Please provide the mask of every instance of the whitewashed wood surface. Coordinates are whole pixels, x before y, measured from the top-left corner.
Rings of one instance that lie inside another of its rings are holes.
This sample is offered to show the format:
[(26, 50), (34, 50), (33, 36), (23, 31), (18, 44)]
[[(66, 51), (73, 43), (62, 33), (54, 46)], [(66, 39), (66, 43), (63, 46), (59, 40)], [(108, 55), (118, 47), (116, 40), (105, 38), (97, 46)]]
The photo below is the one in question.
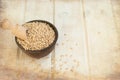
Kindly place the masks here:
[(51, 54), (43, 58), (39, 59), (32, 58), (28, 56), (20, 50), (17, 46), (15, 42), (14, 37), (9, 31), (7, 31), (0, 29), (0, 80), (120, 80), (120, 0), (0, 0), (0, 20), (7, 18), (15, 23), (22, 24), (23, 24), (28, 21), (35, 20), (46, 20), (54, 24), (58, 30), (59, 34), (59, 37), (55, 48), (51, 53)]

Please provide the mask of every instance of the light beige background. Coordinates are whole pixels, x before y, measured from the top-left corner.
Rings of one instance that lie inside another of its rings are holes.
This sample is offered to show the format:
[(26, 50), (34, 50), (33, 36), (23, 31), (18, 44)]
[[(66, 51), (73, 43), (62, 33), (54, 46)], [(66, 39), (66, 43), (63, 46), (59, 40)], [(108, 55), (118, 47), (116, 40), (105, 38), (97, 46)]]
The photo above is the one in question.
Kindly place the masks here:
[(0, 29), (0, 80), (120, 80), (120, 0), (1, 0), (0, 3), (1, 7), (0, 9), (0, 13), (1, 21), (3, 18), (7, 18), (16, 23), (22, 24), (28, 21), (33, 20), (39, 19), (46, 20), (52, 23), (57, 27), (59, 34), (59, 38), (56, 45), (55, 49), (51, 52), (51, 54), (43, 58), (39, 59), (35, 59), (28, 56), (21, 51), (17, 46), (14, 40), (14, 36), (8, 31), (3, 31), (5, 30)]

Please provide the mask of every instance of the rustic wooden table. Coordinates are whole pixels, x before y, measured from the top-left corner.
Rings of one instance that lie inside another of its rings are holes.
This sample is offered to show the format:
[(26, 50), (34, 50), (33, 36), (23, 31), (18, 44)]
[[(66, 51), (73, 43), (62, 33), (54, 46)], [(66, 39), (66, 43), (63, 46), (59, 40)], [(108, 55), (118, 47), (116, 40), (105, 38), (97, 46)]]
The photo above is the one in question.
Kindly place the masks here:
[(0, 14), (1, 18), (7, 18), (15, 22), (16, 23), (22, 24), (28, 21), (33, 20), (39, 19), (46, 20), (52, 23), (57, 27), (59, 34), (59, 38), (56, 45), (55, 49), (51, 52), (51, 54), (43, 58), (39, 59), (35, 59), (28, 56), (21, 51), (17, 46), (15, 42), (14, 37), (10, 32), (0, 29), (0, 80), (120, 80), (120, 0), (0, 0)]

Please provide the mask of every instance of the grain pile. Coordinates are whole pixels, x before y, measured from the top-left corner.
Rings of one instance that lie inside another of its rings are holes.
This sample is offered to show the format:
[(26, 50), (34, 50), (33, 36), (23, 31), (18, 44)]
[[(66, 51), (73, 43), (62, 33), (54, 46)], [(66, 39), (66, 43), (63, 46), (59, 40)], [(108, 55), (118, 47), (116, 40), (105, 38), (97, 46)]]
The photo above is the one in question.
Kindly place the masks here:
[(26, 50), (40, 50), (47, 47), (54, 41), (55, 37), (55, 32), (54, 31), (48, 24), (40, 22), (30, 22), (32, 23), (27, 23), (22, 26), (26, 27), (28, 29), (27, 32), (27, 40), (22, 40), (18, 38), (17, 37), (17, 41), (20, 45), (21, 44), (22, 47)]

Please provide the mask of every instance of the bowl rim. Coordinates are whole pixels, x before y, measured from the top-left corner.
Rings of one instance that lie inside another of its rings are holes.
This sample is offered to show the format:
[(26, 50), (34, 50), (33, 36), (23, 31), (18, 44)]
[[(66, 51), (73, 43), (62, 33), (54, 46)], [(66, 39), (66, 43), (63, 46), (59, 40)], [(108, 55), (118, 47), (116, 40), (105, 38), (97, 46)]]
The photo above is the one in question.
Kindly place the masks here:
[(23, 25), (27, 23), (36, 22), (40, 22), (48, 24), (54, 31), (55, 33), (55, 38), (53, 42), (47, 47), (40, 50), (26, 50), (22, 47), (21, 43), (20, 45), (18, 41), (17, 42), (17, 37), (15, 35), (15, 40), (18, 46), (19, 47), (26, 52), (30, 53), (28, 52), (33, 53), (42, 52), (50, 48), (55, 45), (58, 39), (58, 31), (56, 27), (51, 23), (47, 21), (43, 20), (30, 20), (32, 21), (25, 22)]

